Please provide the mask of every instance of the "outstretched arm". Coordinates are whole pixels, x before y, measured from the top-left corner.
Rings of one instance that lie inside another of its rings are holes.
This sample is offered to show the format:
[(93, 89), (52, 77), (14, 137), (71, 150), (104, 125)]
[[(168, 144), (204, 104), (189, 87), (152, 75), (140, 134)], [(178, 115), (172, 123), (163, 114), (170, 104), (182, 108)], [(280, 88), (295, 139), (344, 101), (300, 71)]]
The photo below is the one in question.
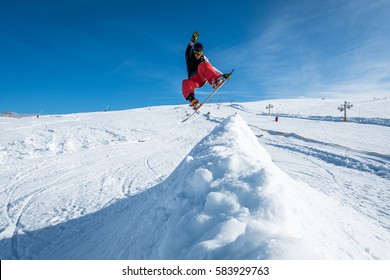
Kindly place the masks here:
[(195, 31), (192, 36), (190, 43), (191, 46), (197, 41), (200, 36), (198, 32), (196, 31)]
[(190, 52), (193, 45), (198, 39), (200, 36), (198, 32), (196, 30), (193, 34), (191, 39), (186, 49), (185, 55), (187, 59), (190, 57)]

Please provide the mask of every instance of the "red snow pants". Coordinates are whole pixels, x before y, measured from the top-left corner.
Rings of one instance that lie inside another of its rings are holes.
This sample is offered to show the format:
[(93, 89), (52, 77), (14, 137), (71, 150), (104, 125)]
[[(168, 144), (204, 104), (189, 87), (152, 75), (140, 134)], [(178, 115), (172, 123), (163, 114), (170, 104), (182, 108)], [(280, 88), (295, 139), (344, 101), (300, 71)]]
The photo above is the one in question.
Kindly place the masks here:
[(212, 84), (212, 81), (217, 79), (221, 74), (216, 71), (210, 63), (211, 62), (201, 62), (198, 67), (198, 69), (197, 73), (190, 78), (182, 81), (182, 94), (186, 100), (190, 93), (194, 93), (194, 89), (202, 87), (207, 81), (210, 84)]

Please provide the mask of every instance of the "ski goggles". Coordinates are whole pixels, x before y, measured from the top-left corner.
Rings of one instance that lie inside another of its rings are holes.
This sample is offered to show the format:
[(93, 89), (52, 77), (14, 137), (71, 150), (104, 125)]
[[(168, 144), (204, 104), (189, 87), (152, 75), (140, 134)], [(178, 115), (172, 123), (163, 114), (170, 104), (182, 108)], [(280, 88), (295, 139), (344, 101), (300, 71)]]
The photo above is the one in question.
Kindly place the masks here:
[(203, 56), (203, 52), (199, 50), (194, 49), (194, 54), (197, 54), (201, 56), (202, 54)]

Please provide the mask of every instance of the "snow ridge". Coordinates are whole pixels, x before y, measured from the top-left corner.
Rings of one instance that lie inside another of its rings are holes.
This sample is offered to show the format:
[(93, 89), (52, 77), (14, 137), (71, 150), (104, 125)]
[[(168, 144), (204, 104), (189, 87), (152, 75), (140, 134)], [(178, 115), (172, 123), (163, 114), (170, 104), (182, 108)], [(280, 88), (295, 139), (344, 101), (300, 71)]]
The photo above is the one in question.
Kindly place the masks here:
[(306, 245), (302, 244), (303, 231), (297, 218), (305, 217), (303, 203), (294, 189), (298, 183), (287, 176), (272, 163), (270, 156), (257, 140), (254, 134), (240, 116), (235, 115), (226, 119), (207, 136), (198, 143), (166, 180), (153, 188), (115, 203), (97, 212), (54, 226), (23, 234), (17, 234), (9, 239), (3, 239), (0, 245), (2, 259), (16, 258), (27, 259), (185, 259), (273, 259), (314, 257)]
[[(133, 205), (126, 215), (132, 215), (131, 221), (142, 221), (139, 225), (131, 224), (127, 227), (135, 229), (128, 233), (132, 240), (127, 244), (128, 250), (121, 258), (150, 259), (271, 259), (300, 258), (315, 258), (309, 247), (302, 242), (303, 234), (302, 224), (296, 217), (310, 216), (303, 206), (304, 204), (294, 190), (298, 183), (290, 178), (273, 164), (270, 156), (257, 140), (254, 134), (240, 116), (235, 115), (226, 119), (206, 137), (198, 143), (184, 160), (172, 173), (168, 179), (145, 194), (141, 194), (137, 203)], [(293, 209), (287, 209), (286, 205), (293, 205)], [(311, 224), (316, 224), (312, 219)]]
[[(180, 206), (174, 211), (174, 222), (169, 226), (171, 233), (166, 235), (162, 244), (159, 244), (162, 258), (219, 259), (257, 259), (288, 258), (293, 254), (295, 258), (309, 257), (313, 258), (314, 254), (302, 243), (303, 233), (299, 222), (293, 213), (305, 212), (304, 204), (294, 190), (298, 183), (290, 178), (274, 165), (268, 152), (260, 145), (252, 131), (239, 115), (235, 115), (228, 118), (196, 146), (172, 175), (166, 183), (165, 188), (174, 191), (174, 195), (167, 204)], [(286, 209), (285, 205), (294, 205), (294, 209)], [(290, 247), (291, 251), (285, 249)]]
[[(10, 181), (8, 202), (3, 205), (4, 213), (2, 238), (0, 242), (0, 259), (317, 259), (384, 259), (389, 257), (388, 234), (386, 205), (378, 207), (378, 201), (388, 201), (387, 189), (381, 189), (380, 197), (369, 200), (364, 195), (376, 195), (378, 188), (366, 189), (363, 195), (352, 188), (332, 189), (326, 183), (317, 188), (293, 179), (273, 163), (271, 156), (255, 136), (256, 131), (265, 131), (257, 128), (257, 115), (250, 128), (240, 115), (232, 115), (216, 125), (212, 118), (207, 117), (197, 128), (200, 135), (195, 135), (192, 127), (185, 126), (174, 129), (183, 130), (178, 137), (173, 131), (159, 128), (167, 123), (165, 119), (154, 128), (126, 131), (128, 124), (118, 112), (117, 128), (106, 130), (124, 136), (113, 139), (108, 138), (110, 145), (103, 141), (96, 143), (90, 138), (88, 146), (66, 151), (55, 157), (58, 161), (32, 167), (16, 173), (18, 177)], [(273, 134), (267, 132), (262, 142), (268, 142), (268, 147), (292, 151), (294, 157), (308, 154), (294, 152), (303, 139), (308, 146), (315, 145), (330, 151), (341, 148), (322, 142), (308, 141), (304, 138), (289, 137), (289, 141), (272, 142)], [(176, 147), (177, 155), (171, 152), (168, 156), (177, 157), (172, 168), (164, 167), (164, 150), (150, 154), (151, 148), (164, 147), (164, 143)], [(138, 180), (136, 185), (148, 183), (143, 179), (152, 177), (156, 178), (148, 188), (141, 188), (141, 192), (131, 191), (133, 180)], [(376, 176), (376, 180), (387, 180), (387, 175), (377, 172), (364, 172), (366, 176)], [(302, 163), (284, 153), (275, 160), (290, 161), (294, 164)], [(313, 158), (330, 163), (335, 162), (325, 157), (329, 153), (316, 153)], [(376, 219), (367, 219), (358, 207), (363, 200), (369, 207), (362, 210)], [(25, 175), (34, 171), (42, 175), (26, 180)], [(146, 142), (128, 141), (132, 139), (147, 139), (143, 136), (151, 137)], [(339, 197), (352, 196), (357, 198), (346, 202)], [(115, 200), (104, 200), (109, 192), (114, 192), (112, 196)], [(41, 196), (51, 201), (47, 204), (37, 199)], [(307, 166), (303, 165), (300, 176), (305, 175)], [(13, 196), (18, 197), (16, 192), (22, 192), (21, 198), (14, 201)], [(90, 179), (100, 172), (105, 173), (96, 179)], [(69, 182), (68, 174), (78, 179)], [(189, 134), (188, 140), (183, 142), (183, 135)], [(134, 159), (137, 152), (145, 156)], [(49, 185), (46, 177), (55, 179)], [(114, 196), (115, 188), (119, 186), (119, 192)], [(109, 169), (116, 164), (120, 169)], [(190, 151), (182, 147), (192, 147), (196, 146)], [(345, 169), (355, 167), (344, 164)], [(77, 139), (87, 139), (80, 134)], [(137, 169), (140, 164), (144, 164), (143, 169)], [(125, 176), (135, 173), (135, 178)], [(92, 165), (90, 157), (97, 163)], [(75, 213), (68, 213), (66, 207)]]

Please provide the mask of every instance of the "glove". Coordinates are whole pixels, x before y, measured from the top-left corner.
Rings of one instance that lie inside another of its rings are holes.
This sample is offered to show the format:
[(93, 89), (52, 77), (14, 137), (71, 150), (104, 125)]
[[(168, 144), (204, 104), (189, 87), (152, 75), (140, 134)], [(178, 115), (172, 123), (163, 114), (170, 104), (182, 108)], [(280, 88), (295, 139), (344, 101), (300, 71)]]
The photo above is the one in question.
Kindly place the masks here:
[(222, 77), (225, 79), (229, 79), (231, 75), (230, 73), (228, 74), (222, 74)]
[(191, 41), (193, 43), (195, 43), (198, 39), (200, 36), (198, 32), (196, 31), (195, 31), (192, 36)]

